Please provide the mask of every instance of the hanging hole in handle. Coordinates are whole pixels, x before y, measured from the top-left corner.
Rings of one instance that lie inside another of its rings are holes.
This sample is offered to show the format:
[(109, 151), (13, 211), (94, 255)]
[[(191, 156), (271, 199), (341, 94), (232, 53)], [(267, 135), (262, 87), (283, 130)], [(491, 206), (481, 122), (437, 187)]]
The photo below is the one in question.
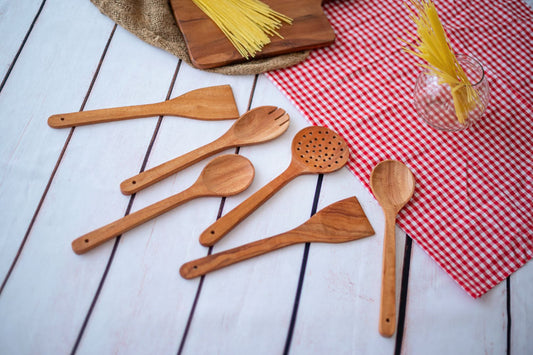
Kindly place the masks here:
[(216, 233), (214, 232), (216, 231), (212, 230), (211, 229), (210, 234), (214, 235)]
[(63, 117), (61, 117), (60, 120), (63, 121), (66, 119)]
[(85, 243), (89, 243), (89, 239), (85, 239), (84, 241)]
[[(199, 266), (195, 265), (194, 264), (193, 269), (197, 270), (195, 269), (198, 269), (198, 267)], [(387, 319), (387, 321), (388, 321), (388, 320)]]
[(135, 185), (136, 183), (135, 179), (134, 181), (133, 179), (132, 184)]
[(390, 319), (388, 318), (387, 318), (384, 320), (388, 323), (390, 323)]

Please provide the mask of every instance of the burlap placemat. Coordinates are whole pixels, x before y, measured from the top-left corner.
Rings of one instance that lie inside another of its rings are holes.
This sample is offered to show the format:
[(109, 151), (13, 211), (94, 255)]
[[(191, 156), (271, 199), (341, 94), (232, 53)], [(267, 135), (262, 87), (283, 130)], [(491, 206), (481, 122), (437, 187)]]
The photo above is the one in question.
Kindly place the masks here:
[[(175, 55), (190, 65), (191, 62), (183, 36), (175, 20), (168, 0), (90, 0), (102, 13), (110, 18), (122, 27), (135, 35), (142, 40)], [(256, 74), (287, 67), (299, 63), (307, 58), (309, 51), (302, 51), (269, 58), (253, 60), (243, 63), (214, 68), (206, 71), (232, 75)]]

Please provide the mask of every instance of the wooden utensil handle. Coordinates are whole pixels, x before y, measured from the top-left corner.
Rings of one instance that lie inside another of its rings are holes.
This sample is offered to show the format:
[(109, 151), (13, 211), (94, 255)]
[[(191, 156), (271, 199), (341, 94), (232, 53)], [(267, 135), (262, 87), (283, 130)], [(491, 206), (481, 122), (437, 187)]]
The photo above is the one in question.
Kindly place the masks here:
[(112, 108), (84, 111), (52, 115), (48, 119), (49, 126), (55, 128), (62, 128), (108, 122), (136, 118), (148, 117), (162, 115), (166, 114), (165, 109), (166, 107), (165, 102), (152, 104), (140, 105)]
[(382, 274), (381, 297), (379, 325), (379, 331), (382, 336), (390, 337), (395, 333), (396, 319), (395, 299), (396, 274), (395, 229), (396, 212), (390, 211), (385, 211), (385, 229), (383, 249), (383, 263)]
[(159, 165), (123, 181), (120, 185), (120, 188), (123, 194), (130, 195), (139, 191), (160, 181), (169, 176), (182, 170), (207, 157), (233, 146), (229, 144), (225, 144), (224, 135), (223, 137), (183, 155)]
[(194, 198), (199, 196), (199, 194), (193, 194), (191, 188), (153, 204), (102, 227), (86, 234), (76, 239), (72, 243), (72, 249), (77, 254), (82, 254), (113, 238), (118, 236), (140, 225)]
[(202, 233), (199, 238), (201, 244), (205, 246), (212, 246), (225, 235), (260, 206), (274, 194), (291, 180), (301, 173), (290, 167), (281, 174), (225, 215), (220, 218), (203, 232)]
[(250, 243), (219, 253), (188, 262), (182, 265), (180, 269), (181, 276), (187, 279), (191, 279), (236, 263), (245, 260), (300, 242), (297, 234), (290, 231), (273, 237), (267, 238)]

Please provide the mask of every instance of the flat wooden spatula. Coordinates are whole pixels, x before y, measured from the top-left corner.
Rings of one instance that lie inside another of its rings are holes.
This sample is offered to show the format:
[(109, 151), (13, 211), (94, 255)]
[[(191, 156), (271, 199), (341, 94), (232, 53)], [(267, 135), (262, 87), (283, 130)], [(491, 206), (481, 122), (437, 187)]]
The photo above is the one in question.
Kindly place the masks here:
[(338, 243), (350, 241), (373, 235), (374, 231), (356, 197), (350, 197), (330, 205), (319, 211), (303, 224), (296, 228), (284, 233), (268, 238), (256, 241), (242, 246), (185, 263), (180, 269), (181, 276), (187, 279), (191, 279), (250, 258), (264, 254), (293, 244), (311, 242)]
[(218, 120), (235, 119), (239, 117), (239, 113), (235, 101), (231, 87), (228, 85), (222, 85), (193, 90), (170, 100), (157, 103), (122, 107), (111, 108), (60, 114), (56, 114), (49, 117), (48, 122), (49, 126), (55, 128), (62, 128), (136, 118), (159, 116), (176, 116), (204, 120)]

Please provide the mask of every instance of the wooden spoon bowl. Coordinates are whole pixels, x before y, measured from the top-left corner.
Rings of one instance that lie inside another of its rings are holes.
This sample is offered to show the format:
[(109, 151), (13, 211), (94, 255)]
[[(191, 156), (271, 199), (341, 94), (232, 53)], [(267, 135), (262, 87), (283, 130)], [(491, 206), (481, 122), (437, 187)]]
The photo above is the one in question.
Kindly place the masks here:
[(240, 155), (231, 154), (219, 156), (210, 161), (202, 171), (200, 176), (194, 186), (205, 189), (206, 193), (212, 196), (228, 197), (244, 191), (250, 186), (253, 180), (255, 173), (254, 167), (248, 159)]
[(372, 191), (382, 208), (390, 209), (398, 213), (408, 201), (412, 198), (415, 187), (415, 179), (413, 174), (409, 168), (399, 161), (391, 160), (386, 160), (378, 164), (373, 170), (371, 174), (371, 185)]

